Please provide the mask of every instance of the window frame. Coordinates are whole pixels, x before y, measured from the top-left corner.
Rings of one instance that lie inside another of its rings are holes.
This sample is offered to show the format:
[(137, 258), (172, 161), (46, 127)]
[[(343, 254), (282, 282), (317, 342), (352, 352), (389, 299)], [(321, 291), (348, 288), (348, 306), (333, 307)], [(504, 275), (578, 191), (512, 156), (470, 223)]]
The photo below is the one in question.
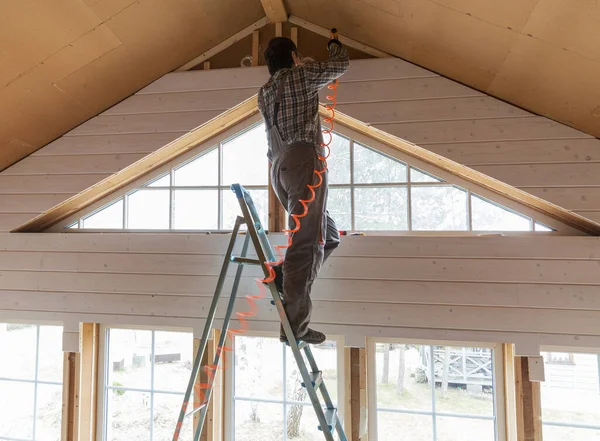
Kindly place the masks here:
[[(461, 341), (446, 341), (421, 339), (367, 337), (367, 397), (369, 410), (367, 423), (369, 436), (377, 440), (378, 430), (377, 381), (376, 350), (376, 344), (386, 343), (397, 344), (420, 344), (432, 347), (437, 346), (468, 347), (475, 347), (492, 349), (494, 355), (492, 364), (493, 372), (493, 381), (494, 395), (493, 399), (495, 416), (493, 420), (495, 424), (495, 441), (507, 441), (506, 417), (506, 410), (505, 375), (501, 343), (489, 343)], [(436, 404), (432, 403), (432, 411), (426, 415), (436, 416), (441, 414), (434, 409)], [(455, 415), (451, 416), (458, 418), (468, 418)], [(433, 433), (435, 439), (435, 429)]]
[[(392, 184), (392, 186), (404, 186), (410, 190), (410, 186), (454, 186), (466, 192), (467, 206), (467, 229), (458, 231), (419, 231), (411, 230), (411, 192), (407, 191), (408, 230), (385, 231), (381, 230), (369, 230), (369, 235), (407, 235), (440, 236), (444, 235), (473, 236), (499, 234), (507, 236), (542, 235), (585, 235), (582, 232), (546, 215), (485, 188), (432, 165), (368, 136), (359, 133), (348, 127), (339, 124), (334, 127), (334, 131), (339, 135), (350, 140), (350, 146), (356, 142), (392, 159), (404, 162), (407, 166), (407, 182), (400, 184)], [(126, 216), (126, 195), (134, 192), (148, 183), (220, 144), (235, 137), (262, 122), (261, 114), (255, 114), (204, 143), (190, 148), (188, 152), (118, 190), (82, 211), (69, 217), (64, 221), (50, 228), (48, 232), (131, 232), (161, 232), (178, 233), (201, 232), (222, 232), (231, 230), (139, 229), (93, 229), (69, 228), (81, 219), (91, 216), (120, 198), (124, 201), (123, 223)], [(471, 200), (473, 194), (493, 204), (500, 205), (509, 211), (529, 219), (531, 227), (530, 231), (486, 231), (482, 230), (472, 231)], [(410, 183), (411, 167), (440, 178), (445, 182)], [(330, 184), (330, 188), (348, 188), (389, 186), (389, 184), (354, 184), (352, 149), (350, 147), (350, 184)], [(219, 215), (218, 226), (222, 224), (222, 202), (219, 196), (218, 205)], [(351, 189), (351, 202), (352, 218), (354, 221), (354, 191)], [(555, 231), (536, 231), (536, 224), (550, 228)], [(221, 182), (221, 154), (219, 154), (219, 182)], [(172, 206), (172, 192), (169, 204)], [(171, 215), (170, 226), (173, 221)]]
[[(152, 331), (152, 343), (154, 352), (154, 332), (179, 332), (192, 334), (192, 357), (195, 357), (194, 344), (196, 337), (194, 330), (190, 328), (182, 327), (152, 326), (115, 324), (101, 324), (100, 327), (98, 347), (98, 375), (97, 379), (98, 389), (96, 400), (97, 409), (96, 416), (96, 439), (100, 441), (107, 441), (108, 430), (106, 430), (106, 425), (108, 421), (108, 402), (106, 399), (107, 389), (106, 382), (109, 375), (109, 357), (107, 352), (110, 348), (108, 335), (109, 329), (118, 329), (148, 331)], [(169, 391), (163, 391), (155, 389), (151, 389), (152, 398), (155, 393), (164, 393), (174, 395), (181, 395), (183, 404), (183, 397), (185, 392), (180, 393)], [(152, 400), (150, 417), (152, 421), (153, 397)], [(126, 390), (139, 391), (136, 389), (123, 387)], [(152, 435), (153, 430), (149, 431)], [(153, 383), (153, 374), (151, 380)]]
[(40, 328), (44, 326), (61, 327), (64, 334), (64, 327), (63, 323), (57, 322), (39, 322), (35, 323), (27, 321), (2, 321), (1, 324), (18, 324), (35, 326), (36, 330), (35, 367), (33, 380), (29, 380), (4, 377), (0, 378), (4, 382), (22, 383), (34, 385), (34, 393), (32, 419), (32, 438), (27, 439), (4, 437), (0, 434), (0, 439), (26, 441), (36, 441), (36, 435), (38, 390), (38, 385), (61, 386), (61, 401), (63, 409), (61, 413), (60, 424), (61, 428), (60, 430), (61, 436), (64, 431), (66, 422), (64, 408), (67, 398), (67, 390), (70, 380), (68, 377), (68, 365), (67, 352), (61, 350), (61, 357), (63, 364), (61, 371), (62, 373), (61, 382), (56, 382), (39, 380), (39, 362), (40, 340)]
[[(224, 423), (223, 441), (232, 441), (234, 437), (235, 429), (235, 367), (233, 363), (224, 373), (224, 394), (225, 398), (224, 409)], [(338, 396), (337, 403), (338, 415), (343, 416), (345, 411), (346, 395), (345, 372), (344, 337), (336, 335), (327, 335), (327, 341), (336, 341), (337, 361), (337, 390)], [(254, 337), (273, 338), (278, 340), (280, 334), (266, 331), (250, 331), (242, 335), (244, 337)], [(275, 404), (283, 405), (287, 403), (284, 391), (283, 399)], [(310, 404), (304, 406), (312, 412), (313, 410)], [(286, 412), (283, 412), (283, 418), (286, 418)], [(264, 401), (259, 399), (258, 402)], [(285, 369), (285, 363), (283, 368)]]

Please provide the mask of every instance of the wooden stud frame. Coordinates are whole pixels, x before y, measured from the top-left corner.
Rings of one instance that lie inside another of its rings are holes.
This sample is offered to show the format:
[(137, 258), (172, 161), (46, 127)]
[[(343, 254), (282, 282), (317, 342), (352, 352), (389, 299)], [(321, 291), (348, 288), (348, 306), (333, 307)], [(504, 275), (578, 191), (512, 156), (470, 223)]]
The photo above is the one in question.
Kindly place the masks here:
[(541, 404), (541, 396), (540, 383), (530, 381), (529, 374), (528, 357), (515, 356), (515, 369), (516, 417), (517, 441), (542, 441)]

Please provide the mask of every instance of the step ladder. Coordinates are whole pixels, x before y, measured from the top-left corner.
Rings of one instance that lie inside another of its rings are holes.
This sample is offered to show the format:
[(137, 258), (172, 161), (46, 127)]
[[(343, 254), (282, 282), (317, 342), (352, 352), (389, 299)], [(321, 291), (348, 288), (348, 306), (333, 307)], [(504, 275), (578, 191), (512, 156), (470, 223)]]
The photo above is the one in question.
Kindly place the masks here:
[[(200, 345), (197, 351), (192, 370), (175, 431), (172, 441), (179, 441), (180, 431), (185, 419), (200, 411), (200, 416), (192, 441), (199, 441), (203, 428), (213, 387), (214, 376), (209, 376), (208, 382), (209, 386), (205, 390), (204, 403), (187, 413), (187, 410), (201, 366), (211, 331), (213, 327), (216, 311), (230, 263), (238, 264), (218, 344), (219, 349), (225, 345), (231, 319), (234, 309), (236, 297), (244, 265), (260, 265), (266, 277), (270, 276), (265, 262), (275, 262), (276, 259), (250, 194), (239, 184), (234, 184), (230, 187), (238, 199), (243, 216), (237, 217), (217, 284), (214, 297), (207, 317)], [(326, 441), (334, 441), (334, 433), (337, 432), (339, 441), (347, 441), (341, 421), (329, 395), (327, 388), (309, 345), (295, 340), (280, 297), (273, 281), (267, 285), (273, 298), (271, 304), (276, 306), (285, 333), (302, 377), (302, 386), (305, 387), (318, 419), (318, 429), (323, 432)], [(240, 227), (245, 224), (247, 228), (240, 256), (232, 256), (240, 231)], [(247, 258), (250, 239), (254, 247), (258, 259)], [(218, 350), (214, 358), (213, 366), (219, 366), (221, 354)], [(319, 390), (324, 402), (323, 407), (318, 395)], [(308, 362), (308, 367), (303, 356), (303, 352)]]

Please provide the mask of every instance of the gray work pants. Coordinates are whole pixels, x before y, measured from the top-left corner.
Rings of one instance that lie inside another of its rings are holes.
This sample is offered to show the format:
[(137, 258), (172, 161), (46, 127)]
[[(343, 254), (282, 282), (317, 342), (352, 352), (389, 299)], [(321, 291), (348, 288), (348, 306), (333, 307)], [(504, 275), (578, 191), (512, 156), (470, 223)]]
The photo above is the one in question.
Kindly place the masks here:
[[(327, 172), (324, 172), (322, 185), (315, 189), (315, 198), (308, 206), (308, 214), (301, 219), (301, 229), (292, 235), (292, 245), (287, 249), (283, 267), (283, 295), (284, 307), (295, 338), (303, 337), (307, 332), (312, 310), (312, 303), (310, 297), (312, 285), (323, 263), (340, 243), (339, 231), (326, 208), (328, 186), (327, 181)], [(277, 197), (289, 214), (289, 228), (293, 229), (296, 225), (290, 214), (302, 214), (303, 207), (299, 200), (311, 198), (307, 184), (315, 185), (318, 181), (318, 176), (314, 173), (314, 169), (321, 170), (324, 164), (318, 157), (321, 148), (308, 144), (295, 144), (282, 150), (274, 157), (271, 170), (272, 186)], [(281, 336), (285, 335), (282, 329)]]

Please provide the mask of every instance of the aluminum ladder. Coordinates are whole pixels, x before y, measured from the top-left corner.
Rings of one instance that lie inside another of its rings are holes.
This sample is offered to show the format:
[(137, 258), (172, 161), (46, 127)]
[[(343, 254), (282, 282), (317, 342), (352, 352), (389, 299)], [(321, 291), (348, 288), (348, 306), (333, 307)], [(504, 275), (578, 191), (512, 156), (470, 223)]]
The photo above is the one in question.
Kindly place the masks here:
[[(200, 369), (214, 321), (216, 311), (230, 263), (238, 264), (218, 344), (219, 349), (225, 345), (231, 319), (234, 309), (236, 297), (244, 265), (260, 265), (266, 277), (270, 276), (265, 262), (277, 261), (250, 194), (239, 184), (234, 184), (230, 187), (238, 199), (243, 216), (237, 217), (217, 284), (214, 297), (207, 317), (200, 345), (197, 351), (192, 370), (175, 431), (172, 441), (179, 441), (180, 432), (184, 419), (200, 411), (200, 417), (193, 437), (193, 441), (199, 441), (205, 421), (213, 386), (214, 376), (209, 376), (204, 401), (200, 406), (186, 413)], [(348, 441), (337, 411), (332, 402), (323, 378), (312, 353), (310, 345), (295, 340), (280, 297), (273, 281), (267, 285), (273, 298), (271, 304), (276, 306), (285, 333), (302, 377), (302, 386), (306, 388), (308, 395), (316, 413), (319, 424), (318, 429), (323, 432), (326, 441), (334, 441), (334, 432), (338, 433), (338, 441)], [(240, 227), (245, 224), (247, 228), (240, 256), (233, 256), (234, 248), (240, 232)], [(258, 259), (247, 258), (250, 239), (254, 247)], [(219, 366), (222, 351), (218, 350), (215, 355), (213, 366)], [(322, 405), (318, 395), (320, 390), (324, 405)], [(305, 362), (302, 351), (306, 358)]]

